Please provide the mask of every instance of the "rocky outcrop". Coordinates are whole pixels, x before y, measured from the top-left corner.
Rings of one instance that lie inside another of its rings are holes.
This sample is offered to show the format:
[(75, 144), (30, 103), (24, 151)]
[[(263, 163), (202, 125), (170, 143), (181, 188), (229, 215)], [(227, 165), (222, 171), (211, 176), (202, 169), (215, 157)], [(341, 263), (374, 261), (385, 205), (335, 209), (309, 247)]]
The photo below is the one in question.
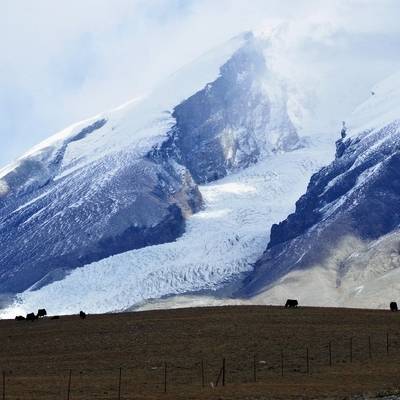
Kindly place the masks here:
[[(162, 152), (175, 159), (181, 164), (186, 166), (197, 183), (205, 183), (219, 179), (236, 170), (244, 168), (255, 163), (262, 157), (276, 151), (289, 151), (299, 147), (300, 143), (296, 130), (287, 113), (286, 104), (271, 104), (265, 82), (269, 74), (260, 43), (250, 33), (246, 45), (239, 49), (220, 69), (220, 76), (214, 81), (174, 108), (172, 115), (177, 122), (169, 133), (169, 140), (163, 144)], [(271, 111), (272, 107), (281, 108), (278, 123)], [(279, 139), (274, 142), (271, 137), (272, 128), (279, 130)]]

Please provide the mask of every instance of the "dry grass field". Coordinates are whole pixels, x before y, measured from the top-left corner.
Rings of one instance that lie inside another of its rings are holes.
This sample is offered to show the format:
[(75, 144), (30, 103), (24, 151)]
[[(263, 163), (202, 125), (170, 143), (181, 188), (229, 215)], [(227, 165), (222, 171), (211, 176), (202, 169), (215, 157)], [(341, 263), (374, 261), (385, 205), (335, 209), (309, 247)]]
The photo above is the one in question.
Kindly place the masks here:
[[(361, 394), (378, 395), (397, 392), (400, 386), (400, 314), (387, 311), (323, 308), (285, 309), (281, 307), (238, 306), (234, 307), (200, 308), (99, 315), (90, 315), (83, 321), (77, 316), (65, 316), (56, 321), (46, 318), (35, 322), (6, 320), (0, 321), (0, 367), (5, 373), (5, 387), (0, 390), (0, 399), (42, 400), (61, 399), (79, 400), (104, 399), (267, 399), (351, 398)], [(222, 386), (221, 366), (225, 357), (225, 386)], [(71, 376), (69, 395), (68, 386), (70, 370)], [(331, 361), (329, 354), (329, 342), (331, 350)]]

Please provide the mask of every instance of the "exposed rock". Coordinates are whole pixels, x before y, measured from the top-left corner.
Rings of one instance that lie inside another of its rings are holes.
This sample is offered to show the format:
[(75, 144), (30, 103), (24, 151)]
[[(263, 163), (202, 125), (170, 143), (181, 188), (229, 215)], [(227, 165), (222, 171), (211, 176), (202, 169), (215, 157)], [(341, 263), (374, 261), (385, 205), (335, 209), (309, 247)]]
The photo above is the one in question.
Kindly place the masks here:
[[(281, 115), (279, 117), (279, 127), (273, 126), (276, 122), (271, 114), (271, 105), (265, 85), (265, 80), (269, 73), (267, 69), (262, 49), (257, 41), (249, 38), (248, 42), (231, 57), (221, 68), (219, 78), (174, 108), (173, 116), (176, 120), (176, 124), (171, 131), (169, 141), (164, 144), (163, 151), (188, 168), (197, 183), (204, 183), (219, 179), (231, 172), (255, 163), (263, 156), (274, 151), (289, 151), (301, 146), (296, 130), (287, 113), (286, 106), (282, 105)], [(271, 136), (272, 128), (279, 129), (280, 134), (277, 142), (273, 142)], [(169, 154), (172, 148), (174, 154)]]
[[(243, 293), (253, 293), (267, 287), (290, 271), (306, 269), (329, 262), (334, 257), (338, 244), (348, 235), (366, 243), (376, 240), (385, 235), (396, 230), (400, 225), (400, 121), (395, 121), (382, 128), (367, 131), (355, 138), (348, 139), (345, 143), (346, 149), (328, 166), (323, 168), (311, 178), (307, 191), (296, 203), (296, 211), (285, 220), (272, 226), (270, 241), (267, 249), (256, 265), (255, 272), (247, 279)], [(342, 260), (351, 255), (354, 250), (350, 247), (340, 255)], [(343, 275), (338, 263), (337, 270)]]

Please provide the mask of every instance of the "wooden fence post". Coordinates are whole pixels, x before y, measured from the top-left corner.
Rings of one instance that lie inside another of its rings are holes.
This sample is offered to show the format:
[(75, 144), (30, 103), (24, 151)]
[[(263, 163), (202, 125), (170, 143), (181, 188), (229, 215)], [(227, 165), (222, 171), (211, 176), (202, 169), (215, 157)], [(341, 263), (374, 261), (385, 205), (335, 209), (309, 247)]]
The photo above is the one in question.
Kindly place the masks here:
[(253, 356), (253, 378), (254, 382), (257, 382), (257, 358), (255, 353)]
[(216, 387), (218, 386), (222, 373), (222, 367), (219, 371), (216, 381), (215, 386)]
[(369, 359), (372, 359), (372, 347), (371, 340), (371, 336), (369, 336), (368, 339), (368, 345), (369, 355)]
[(388, 356), (389, 354), (389, 334), (390, 333), (386, 332), (386, 352)]
[(118, 400), (122, 399), (121, 398), (121, 388), (122, 372), (122, 367), (120, 367), (119, 369), (119, 373), (118, 390)]
[(329, 365), (331, 368), (332, 364), (332, 352), (331, 343), (330, 341), (328, 346), (329, 348)]
[(70, 400), (71, 383), (72, 375), (72, 371), (70, 368), (69, 373), (68, 383), (67, 394), (67, 400)]
[(223, 358), (222, 371), (222, 386), (225, 386), (226, 368), (226, 362), (225, 358)]
[(201, 376), (202, 388), (206, 387), (205, 386), (205, 373), (204, 362), (205, 361), (201, 360)]
[(352, 363), (353, 359), (353, 337), (351, 337), (350, 340), (350, 363)]
[(168, 363), (164, 362), (164, 393), (168, 392), (167, 391), (167, 364)]
[(225, 386), (226, 367), (226, 362), (224, 357), (222, 360), (222, 366), (219, 373), (216, 381), (216, 385), (214, 386), (218, 386), (220, 380), (222, 377), (222, 386)]

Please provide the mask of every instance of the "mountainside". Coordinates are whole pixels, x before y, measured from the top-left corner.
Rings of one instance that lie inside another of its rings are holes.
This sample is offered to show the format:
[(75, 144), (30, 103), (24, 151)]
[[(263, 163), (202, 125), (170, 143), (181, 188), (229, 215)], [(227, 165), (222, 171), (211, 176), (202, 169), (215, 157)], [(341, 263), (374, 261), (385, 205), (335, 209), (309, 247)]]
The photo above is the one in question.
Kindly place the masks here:
[[(0, 312), (3, 317), (44, 307), (51, 313), (106, 312), (128, 309), (233, 303), (258, 303), (281, 304), (287, 297), (298, 297), (302, 305), (384, 306), (396, 293), (392, 278), (398, 275), (399, 250), (399, 145), (400, 113), (399, 76), (394, 76), (373, 89), (373, 94), (347, 119), (348, 137), (335, 143), (344, 111), (359, 98), (352, 93), (369, 92), (361, 85), (345, 86), (358, 78), (351, 49), (360, 43), (358, 37), (339, 37), (338, 42), (326, 40), (326, 30), (298, 29), (285, 25), (270, 33), (245, 33), (204, 55), (177, 72), (148, 95), (70, 127), (38, 145), (14, 163), (0, 170), (0, 296), (7, 293), (10, 304)], [(364, 75), (375, 76), (367, 67)]]
[[(287, 96), (284, 85), (274, 83), (272, 100), (269, 96), (271, 76), (264, 55), (265, 41), (246, 33), (218, 48), (178, 72), (148, 96), (74, 126), (42, 143), (16, 162), (1, 171), (0, 238), (4, 244), (0, 258), (0, 291), (14, 293), (30, 288), (32, 293), (58, 280), (64, 282), (71, 270), (102, 260), (117, 254), (128, 254), (132, 250), (172, 241), (183, 234), (188, 216), (200, 210), (203, 200), (197, 185), (213, 181), (267, 159), (275, 154), (294, 150), (303, 146), (287, 110)], [(140, 286), (140, 265), (130, 262), (131, 274), (135, 284)], [(113, 286), (118, 292), (121, 282), (113, 281)], [(127, 299), (128, 305), (136, 301), (134, 296)], [(203, 281), (194, 288), (203, 288)], [(228, 279), (224, 274), (219, 281)]]
[(240, 293), (252, 296), (257, 295), (274, 301), (287, 295), (300, 297), (304, 303), (318, 305), (386, 306), (390, 300), (398, 295), (398, 288), (391, 279), (398, 275), (400, 263), (400, 77), (398, 73), (372, 89), (371, 98), (357, 108), (350, 118), (349, 125), (350, 136), (339, 142), (335, 160), (312, 176), (306, 192), (296, 203), (296, 210), (283, 221), (272, 226), (268, 248), (256, 265), (254, 273), (247, 279), (245, 288)]
[(187, 219), (185, 233), (174, 242), (128, 251), (73, 270), (62, 280), (51, 283), (38, 290), (28, 290), (18, 295), (17, 303), (5, 311), (6, 315), (25, 312), (44, 303), (52, 313), (72, 313), (82, 308), (91, 312), (103, 312), (125, 309), (152, 299), (194, 292), (212, 295), (217, 289), (227, 293), (233, 289), (225, 288), (252, 270), (253, 265), (262, 254), (269, 239), (266, 228), (285, 217), (293, 208), (295, 201), (305, 190), (310, 176), (323, 165), (324, 160), (331, 157), (331, 146), (324, 146), (324, 152), (320, 143), (288, 153), (277, 154), (242, 171), (217, 181), (199, 187), (204, 203), (204, 209)]

